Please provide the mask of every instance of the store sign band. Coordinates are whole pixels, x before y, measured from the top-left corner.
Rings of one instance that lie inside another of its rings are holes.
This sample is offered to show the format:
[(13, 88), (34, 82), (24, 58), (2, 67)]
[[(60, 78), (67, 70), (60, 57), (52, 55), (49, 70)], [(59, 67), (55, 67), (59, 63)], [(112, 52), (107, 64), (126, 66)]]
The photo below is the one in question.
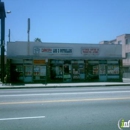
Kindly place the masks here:
[(72, 48), (50, 48), (46, 47), (48, 48), (40, 47), (34, 47), (33, 49), (33, 53), (36, 54), (72, 54), (73, 50)]
[[(71, 48), (57, 48), (53, 47), (55, 48), (45, 47), (34, 47), (33, 49), (33, 53), (36, 54), (61, 54), (59, 55), (64, 54), (73, 54), (73, 49)], [(87, 48), (81, 48), (81, 53), (84, 55), (99, 55), (100, 48), (99, 50), (99, 48), (95, 48), (89, 47)]]

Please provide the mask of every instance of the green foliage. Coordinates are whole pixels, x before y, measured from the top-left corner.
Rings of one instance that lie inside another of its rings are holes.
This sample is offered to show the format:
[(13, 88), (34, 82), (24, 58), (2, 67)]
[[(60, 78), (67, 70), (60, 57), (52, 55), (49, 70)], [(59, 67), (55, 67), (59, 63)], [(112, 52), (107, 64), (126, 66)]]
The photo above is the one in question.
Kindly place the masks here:
[(40, 38), (35, 38), (34, 41), (37, 42), (42, 42)]

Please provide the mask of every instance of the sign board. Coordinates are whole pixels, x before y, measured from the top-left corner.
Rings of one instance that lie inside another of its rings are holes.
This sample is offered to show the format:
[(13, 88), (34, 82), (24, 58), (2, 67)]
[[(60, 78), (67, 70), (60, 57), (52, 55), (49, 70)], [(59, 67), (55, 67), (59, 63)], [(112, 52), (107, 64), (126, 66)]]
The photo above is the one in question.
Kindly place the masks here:
[(36, 54), (59, 54), (59, 55), (64, 54), (67, 55), (65, 54), (69, 55), (67, 54), (72, 54), (73, 51), (72, 48), (58, 48), (44, 47), (34, 47), (33, 49), (33, 53)]
[(34, 62), (33, 60), (34, 64), (45, 64), (45, 60), (34, 60)]
[(94, 48), (90, 47), (92, 48), (81, 48), (81, 53), (84, 55), (99, 55), (99, 48)]

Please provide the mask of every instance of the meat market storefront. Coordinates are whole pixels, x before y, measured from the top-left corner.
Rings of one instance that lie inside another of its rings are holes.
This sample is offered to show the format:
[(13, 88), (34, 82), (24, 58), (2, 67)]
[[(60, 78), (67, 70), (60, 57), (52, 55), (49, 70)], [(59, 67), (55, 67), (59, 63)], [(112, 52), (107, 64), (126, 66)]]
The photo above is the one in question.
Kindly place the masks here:
[[(22, 49), (22, 44), (19, 42), (10, 43), (12, 42), (8, 43), (8, 58), (10, 61), (10, 75), (16, 75), (10, 80), (14, 82), (16, 81), (19, 82), (19, 81), (24, 82), (39, 82), (43, 83), (56, 82), (94, 82), (102, 81), (100, 82), (109, 81), (121, 81), (122, 79), (121, 69), (120, 69), (122, 65), (122, 58), (121, 49), (122, 49), (121, 45), (113, 45), (91, 44), (84, 44), (54, 43), (36, 43), (34, 42), (30, 43), (29, 49), (24, 49), (27, 51), (22, 51), (20, 52), (13, 50), (11, 44), (15, 44), (16, 47), (20, 48), (20, 44)], [(28, 43), (24, 41), (24, 48), (28, 48)], [(12, 51), (14, 51), (12, 56), (11, 50)]]

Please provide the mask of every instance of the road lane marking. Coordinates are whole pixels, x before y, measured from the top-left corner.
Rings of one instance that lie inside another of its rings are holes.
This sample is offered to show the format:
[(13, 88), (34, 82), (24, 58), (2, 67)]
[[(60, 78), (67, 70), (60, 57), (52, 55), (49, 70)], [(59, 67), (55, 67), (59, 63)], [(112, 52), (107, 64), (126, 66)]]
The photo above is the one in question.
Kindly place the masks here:
[(63, 93), (48, 93), (34, 94), (21, 94), (17, 95), (19, 94), (13, 95), (0, 95), (0, 97), (16, 97), (17, 96), (19, 97), (22, 96), (20, 97), (25, 96), (42, 96), (55, 95), (71, 95), (84, 94), (108, 94), (112, 93), (110, 94), (115, 93), (130, 93), (130, 91), (105, 91), (103, 92), (77, 92)]
[(82, 102), (97, 101), (103, 101), (118, 100), (130, 100), (130, 97), (124, 97), (120, 98), (122, 97), (119, 97), (115, 98), (97, 98), (83, 99), (76, 99), (62, 100), (48, 100), (34, 101), (30, 101), (16, 102), (0, 102), (0, 105), (10, 105), (25, 104), (36, 104), (51, 103), (55, 103), (70, 102)]
[(45, 118), (45, 116), (38, 116), (34, 117), (23, 117), (11, 118), (0, 118), (0, 121), (4, 121), (13, 120), (19, 120), (32, 119), (36, 119)]

